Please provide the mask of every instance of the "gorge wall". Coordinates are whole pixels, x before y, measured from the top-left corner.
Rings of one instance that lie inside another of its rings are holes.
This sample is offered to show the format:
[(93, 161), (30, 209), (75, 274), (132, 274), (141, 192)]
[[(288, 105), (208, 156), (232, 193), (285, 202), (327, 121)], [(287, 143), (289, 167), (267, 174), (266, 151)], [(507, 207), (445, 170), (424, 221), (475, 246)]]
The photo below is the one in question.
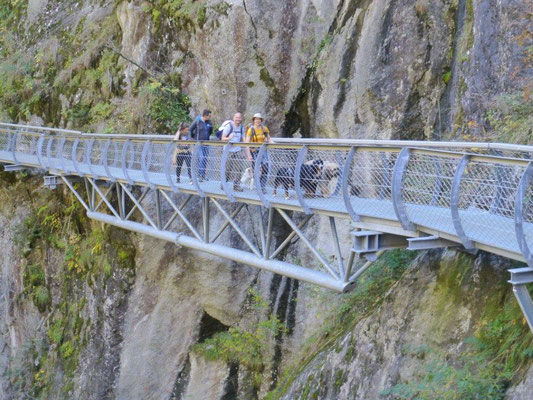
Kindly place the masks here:
[[(32, 173), (1, 174), (0, 257), (0, 398), (159, 399), (343, 399), (450, 398), (459, 392), (466, 399), (479, 392), (487, 399), (531, 399), (533, 381), (531, 335), (506, 281), (511, 261), (483, 254), (473, 256), (453, 250), (415, 254), (403, 251), (387, 252), (369, 271), (352, 294), (338, 295), (298, 282), (88, 221), (67, 191), (41, 189), (41, 177)], [(178, 123), (210, 107), (216, 125), (241, 110), (247, 119), (261, 111), (275, 136), (365, 138), (502, 140), (530, 143), (533, 102), (531, 98), (533, 6), (529, 1), (464, 0), (438, 1), (257, 0), (214, 1), (9, 0), (0, 4), (0, 120), (52, 125), (98, 132), (173, 133)], [(328, 258), (336, 253), (327, 240), (327, 221), (318, 218), (305, 231), (316, 238)], [(297, 244), (284, 257), (304, 263), (312, 262), (303, 245)], [(250, 208), (239, 218), (252, 236), (257, 210)], [(226, 232), (222, 241), (237, 248), (243, 246), (237, 234)], [(283, 240), (288, 228), (277, 220), (274, 232), (277, 242)], [(199, 218), (200, 204), (192, 200), (186, 211)], [(351, 245), (345, 235), (343, 247)]]

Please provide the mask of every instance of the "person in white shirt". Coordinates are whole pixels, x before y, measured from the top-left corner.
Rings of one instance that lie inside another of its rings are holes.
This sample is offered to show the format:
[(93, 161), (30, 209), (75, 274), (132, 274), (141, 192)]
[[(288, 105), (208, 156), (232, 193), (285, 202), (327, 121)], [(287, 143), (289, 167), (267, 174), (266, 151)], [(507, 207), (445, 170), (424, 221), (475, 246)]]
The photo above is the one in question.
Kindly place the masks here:
[[(234, 145), (230, 149), (230, 153), (226, 165), (226, 180), (228, 183), (233, 182), (233, 191), (241, 191), (240, 182), (241, 171), (243, 163), (242, 148)], [(221, 140), (230, 143), (238, 143), (242, 141), (245, 135), (245, 130), (242, 124), (242, 113), (236, 113), (233, 118), (233, 122), (228, 124), (223, 131)]]

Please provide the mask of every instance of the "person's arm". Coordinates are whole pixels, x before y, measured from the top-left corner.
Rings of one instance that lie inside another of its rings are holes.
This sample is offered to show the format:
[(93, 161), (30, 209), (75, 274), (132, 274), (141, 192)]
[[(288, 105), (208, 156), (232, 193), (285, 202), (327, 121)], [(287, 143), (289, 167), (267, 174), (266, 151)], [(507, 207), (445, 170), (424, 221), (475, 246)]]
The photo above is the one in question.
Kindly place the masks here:
[(275, 142), (273, 141), (269, 130), (268, 127), (265, 126), (264, 128), (266, 139), (267, 137), (267, 143), (272, 144)]
[(221, 140), (224, 141), (228, 141), (232, 139), (233, 138), (232, 127), (231, 123), (228, 123), (224, 129), (223, 132)]
[[(246, 143), (250, 143), (252, 134), (251, 128), (248, 128), (245, 135), (244, 142)], [(252, 157), (250, 149), (251, 148), (247, 146), (245, 147), (244, 147), (246, 158), (247, 156), (248, 161), (252, 161)]]
[(191, 125), (189, 129), (190, 135), (190, 136), (192, 139), (196, 139), (197, 137), (198, 123), (199, 122), (195, 119), (193, 123)]

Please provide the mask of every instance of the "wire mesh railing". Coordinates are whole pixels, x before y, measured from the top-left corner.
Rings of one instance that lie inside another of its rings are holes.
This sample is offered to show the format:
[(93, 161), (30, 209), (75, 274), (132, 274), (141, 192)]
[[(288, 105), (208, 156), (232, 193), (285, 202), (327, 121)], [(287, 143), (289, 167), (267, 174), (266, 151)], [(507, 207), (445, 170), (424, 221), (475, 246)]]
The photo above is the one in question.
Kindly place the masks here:
[[(531, 179), (525, 179), (526, 172), (531, 170), (528, 152), (513, 147), (508, 150), (484, 148), (477, 152), (473, 143), (469, 152), (422, 148), (424, 142), (412, 147), (396, 146), (375, 141), (370, 145), (353, 145), (349, 143), (282, 143), (263, 145), (244, 143), (177, 141), (168, 136), (87, 135), (70, 132), (0, 124), (0, 162), (40, 167), (58, 174), (64, 173), (161, 188), (222, 197), (234, 201), (247, 201), (312, 213), (326, 213), (344, 214), (358, 221), (363, 217), (399, 223), (405, 229), (434, 231), (467, 245), (494, 247), (515, 254), (526, 254), (533, 242), (533, 200)], [(508, 153), (515, 157), (503, 157)]]

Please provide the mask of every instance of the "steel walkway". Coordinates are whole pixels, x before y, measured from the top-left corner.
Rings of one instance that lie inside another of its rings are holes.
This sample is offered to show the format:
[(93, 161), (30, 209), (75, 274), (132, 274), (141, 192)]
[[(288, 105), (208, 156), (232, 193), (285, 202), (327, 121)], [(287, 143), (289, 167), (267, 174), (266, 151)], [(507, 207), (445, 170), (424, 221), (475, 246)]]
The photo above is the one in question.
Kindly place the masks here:
[[(533, 171), (533, 147), (504, 144), (349, 140), (308, 140), (280, 139), (271, 145), (213, 142), (175, 142), (170, 135), (105, 135), (30, 126), (0, 123), (0, 161), (9, 170), (34, 167), (49, 171), (48, 184), (53, 187), (59, 179), (69, 187), (83, 204), (90, 218), (174, 242), (178, 244), (340, 291), (349, 290), (360, 272), (351, 270), (355, 254), (365, 255), (371, 260), (380, 250), (396, 247), (418, 249), (459, 245), (472, 252), (479, 249), (527, 263), (530, 267), (511, 270), (511, 284), (533, 330), (533, 305), (525, 284), (533, 281), (533, 192), (531, 176)], [(336, 252), (336, 261), (328, 260), (303, 230), (312, 215), (329, 216), (332, 238)], [(276, 259), (296, 237), (305, 242), (321, 268), (308, 268)], [(235, 218), (245, 204), (258, 206), (252, 222), (261, 233), (255, 241), (239, 227)], [(338, 219), (351, 219), (354, 248), (347, 257), (341, 254), (336, 223)], [(279, 213), (294, 231), (276, 250), (271, 242), (273, 212)], [(229, 225), (240, 235), (247, 247), (246, 251), (227, 247), (214, 243)], [(202, 233), (185, 214), (185, 206), (194, 195), (202, 198)], [(213, 235), (210, 217), (210, 208), (223, 215), (226, 223)], [(73, 188), (72, 179), (83, 179), (86, 185), (86, 199)], [(192, 236), (176, 231), (175, 220), (181, 220)], [(150, 210), (141, 203), (150, 193), (156, 210)], [(305, 214), (298, 224), (286, 211), (295, 211)], [(225, 209), (220, 199), (238, 204), (231, 213)], [(176, 158), (183, 163), (178, 184), (175, 163)], [(254, 169), (245, 155), (254, 152)], [(136, 186), (144, 187), (140, 194), (131, 188)], [(173, 212), (166, 220), (165, 207)], [(288, 185), (288, 196), (282, 184)], [(187, 160), (191, 165), (189, 178)]]

